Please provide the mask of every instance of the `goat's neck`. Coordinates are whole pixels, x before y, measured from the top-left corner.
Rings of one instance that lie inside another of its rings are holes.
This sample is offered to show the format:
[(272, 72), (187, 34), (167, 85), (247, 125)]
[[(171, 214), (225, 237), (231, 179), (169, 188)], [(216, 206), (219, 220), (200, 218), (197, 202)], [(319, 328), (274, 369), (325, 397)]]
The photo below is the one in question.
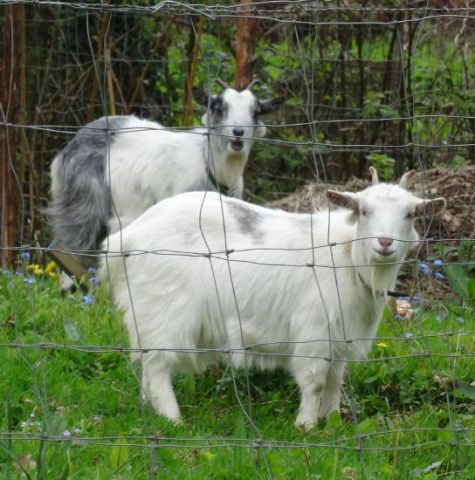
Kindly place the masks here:
[(395, 285), (400, 266), (398, 265), (371, 265), (367, 258), (366, 259), (364, 253), (357, 245), (353, 244), (351, 253), (353, 269), (356, 284), (360, 285), (362, 288), (372, 294), (375, 300), (379, 299), (383, 301), (388, 290), (392, 290)]
[(244, 151), (236, 152), (229, 152), (226, 147), (221, 146), (211, 138), (210, 142), (206, 142), (204, 148), (204, 154), (205, 162), (208, 162), (209, 169), (218, 183), (223, 184), (231, 188), (238, 180), (242, 176), (247, 160), (247, 155)]

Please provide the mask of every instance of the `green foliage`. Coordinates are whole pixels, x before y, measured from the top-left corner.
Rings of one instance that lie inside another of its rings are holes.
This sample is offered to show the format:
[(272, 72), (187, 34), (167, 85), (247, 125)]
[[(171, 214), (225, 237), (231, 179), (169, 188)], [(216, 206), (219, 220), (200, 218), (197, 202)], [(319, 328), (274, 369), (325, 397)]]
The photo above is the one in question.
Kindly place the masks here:
[[(80, 292), (61, 298), (56, 279), (40, 273), (34, 274), (22, 267), (17, 274), (0, 274), (1, 316), (0, 333), (2, 373), (0, 377), (0, 431), (14, 433), (0, 440), (0, 478), (21, 478), (16, 462), (21, 462), (31, 478), (106, 479), (148, 479), (152, 475), (170, 479), (285, 478), (364, 478), (426, 478), (458, 472), (458, 478), (468, 480), (475, 466), (473, 447), (475, 427), (473, 416), (475, 365), (458, 354), (474, 355), (473, 337), (466, 333), (475, 330), (474, 310), (448, 303), (438, 305), (429, 299), (418, 304), (413, 319), (403, 321), (386, 312), (378, 334), (385, 339), (375, 343), (368, 362), (350, 364), (345, 390), (350, 396), (342, 402), (344, 416), (334, 413), (308, 433), (293, 426), (298, 404), (298, 392), (293, 381), (283, 371), (240, 373), (233, 379), (229, 371), (214, 369), (195, 377), (189, 374), (177, 376), (174, 382), (183, 415), (183, 425), (173, 425), (141, 404), (138, 383), (139, 373), (119, 350), (128, 343), (118, 315), (103, 292), (95, 290), (93, 303), (87, 303)], [(248, 422), (236, 399), (236, 391), (247, 411), (250, 397), (252, 415), (258, 431)], [(56, 348), (7, 348), (6, 344), (57, 344)], [(62, 438), (61, 442), (33, 440), (41, 433)], [(118, 352), (101, 351), (101, 347), (117, 346)], [(266, 441), (284, 442), (280, 447), (265, 445)], [(190, 441), (204, 448), (190, 448)], [(287, 442), (294, 442), (294, 448), (287, 448)], [(83, 346), (95, 347), (86, 352)]]
[(471, 301), (475, 306), (475, 241), (468, 239), (461, 242), (459, 247), (452, 247), (441, 245), (436, 247), (445, 260), (444, 265), (444, 270), (447, 277), (447, 281), (454, 292), (463, 299)]
[(389, 181), (394, 177), (394, 172), (395, 160), (387, 155), (376, 153), (372, 153), (366, 156), (366, 157), (371, 164), (377, 169), (379, 177), (383, 180)]

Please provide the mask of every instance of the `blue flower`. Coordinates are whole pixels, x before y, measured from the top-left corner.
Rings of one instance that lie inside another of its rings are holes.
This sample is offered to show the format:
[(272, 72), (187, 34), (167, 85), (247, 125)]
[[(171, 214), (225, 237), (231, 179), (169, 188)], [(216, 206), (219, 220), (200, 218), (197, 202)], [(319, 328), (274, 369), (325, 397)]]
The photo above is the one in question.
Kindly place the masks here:
[(411, 297), (411, 300), (416, 303), (420, 303), (422, 300), (422, 298), (420, 296), (416, 295)]
[(444, 279), (445, 277), (441, 272), (437, 271), (436, 271), (432, 273), (434, 274), (433, 275), (435, 279), (440, 281)]
[(429, 275), (431, 271), (429, 266), (427, 263), (421, 262), (418, 266), (419, 271), (424, 274), (427, 275)]
[(433, 263), (434, 266), (438, 267), (442, 267), (443, 265), (443, 261), (440, 259), (434, 259), (432, 263)]
[(98, 285), (100, 281), (99, 277), (97, 276), (92, 276), (89, 281), (93, 285)]
[(96, 273), (96, 268), (92, 267), (89, 267), (88, 269), (88, 273), (92, 275), (95, 275)]
[(30, 253), (26, 251), (20, 253), (20, 259), (23, 261), (28, 262), (30, 259)]
[(465, 319), (462, 317), (460, 316), (456, 318), (456, 320), (459, 324), (463, 324), (465, 323)]
[(400, 321), (404, 320), (403, 319), (403, 318), (400, 314), (396, 314), (395, 316), (394, 314), (394, 319)]
[(410, 339), (413, 338), (413, 333), (409, 332), (406, 332), (404, 335), (406, 339)]
[(445, 320), (447, 316), (447, 313), (443, 312), (444, 313), (440, 313), (436, 316), (436, 320), (441, 321)]
[(89, 305), (93, 304), (94, 302), (94, 297), (92, 295), (86, 294), (87, 295), (83, 295), (81, 298), (84, 304)]
[(33, 277), (25, 277), (24, 279), (24, 283), (29, 284), (34, 284), (36, 281), (37, 280)]

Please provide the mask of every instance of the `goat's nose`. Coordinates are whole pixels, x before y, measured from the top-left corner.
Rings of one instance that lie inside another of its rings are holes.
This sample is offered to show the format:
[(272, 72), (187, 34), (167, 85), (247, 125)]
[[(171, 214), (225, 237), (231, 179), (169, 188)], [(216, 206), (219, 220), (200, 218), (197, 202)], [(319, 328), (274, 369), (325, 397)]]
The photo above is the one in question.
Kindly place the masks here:
[(240, 127), (234, 127), (232, 131), (234, 136), (239, 137), (243, 136), (244, 134), (244, 129)]
[(385, 237), (379, 237), (378, 240), (379, 244), (385, 249), (387, 249), (392, 245), (393, 241), (393, 239)]

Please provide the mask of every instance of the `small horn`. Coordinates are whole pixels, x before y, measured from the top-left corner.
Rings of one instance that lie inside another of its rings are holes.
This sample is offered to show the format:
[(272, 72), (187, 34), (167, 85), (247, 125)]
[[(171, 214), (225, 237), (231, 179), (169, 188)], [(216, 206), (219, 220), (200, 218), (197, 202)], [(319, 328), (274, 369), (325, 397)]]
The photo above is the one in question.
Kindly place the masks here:
[(401, 177), (399, 184), (399, 187), (406, 189), (407, 189), (408, 185), (408, 180), (414, 176), (417, 172), (415, 170), (411, 170), (407, 172)]
[(253, 79), (246, 88), (250, 90), (253, 86), (259, 82), (259, 80), (257, 79)]
[(231, 88), (226, 82), (219, 78), (218, 79), (217, 77), (216, 82), (225, 89)]
[(368, 168), (372, 178), (372, 185), (375, 185), (379, 183), (379, 180), (377, 171), (375, 167), (371, 166)]

